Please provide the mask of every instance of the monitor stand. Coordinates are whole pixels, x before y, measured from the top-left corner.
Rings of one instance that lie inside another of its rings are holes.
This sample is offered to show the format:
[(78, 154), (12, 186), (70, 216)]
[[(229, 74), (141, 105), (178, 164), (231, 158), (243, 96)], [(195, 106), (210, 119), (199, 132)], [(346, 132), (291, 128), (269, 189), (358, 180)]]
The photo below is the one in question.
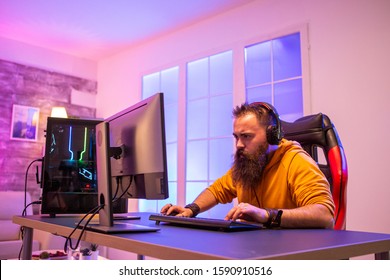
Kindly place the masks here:
[(142, 219), (140, 218), (142, 217), (133, 215), (125, 214), (114, 214), (113, 219), (115, 220), (113, 221), (128, 220), (137, 220)]
[[(106, 234), (115, 233), (122, 233), (143, 232), (155, 232), (161, 229), (158, 229), (160, 228), (135, 224), (116, 222), (111, 226), (107, 226), (98, 224), (88, 224), (86, 227), (87, 230), (103, 233), (108, 233)], [(84, 225), (80, 225), (81, 228)]]
[(140, 232), (158, 231), (160, 228), (140, 225), (131, 223), (114, 221), (112, 202), (111, 170), (110, 161), (109, 124), (108, 122), (103, 122), (96, 125), (96, 153), (97, 175), (97, 181), (99, 185), (98, 190), (98, 200), (101, 207), (99, 210), (99, 220), (98, 224), (87, 224), (85, 228), (92, 231), (96, 231), (104, 233), (117, 233)]

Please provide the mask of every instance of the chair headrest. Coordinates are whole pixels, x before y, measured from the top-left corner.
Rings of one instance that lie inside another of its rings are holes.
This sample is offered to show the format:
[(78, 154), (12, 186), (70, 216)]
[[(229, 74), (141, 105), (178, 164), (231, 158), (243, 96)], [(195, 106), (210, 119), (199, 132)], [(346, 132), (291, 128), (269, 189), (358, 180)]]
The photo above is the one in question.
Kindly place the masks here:
[[(285, 138), (290, 140), (294, 140), (304, 145), (318, 145), (324, 147), (329, 146), (329, 138), (327, 134), (329, 129), (334, 129), (333, 125), (329, 118), (325, 115), (321, 113), (312, 115), (306, 116), (296, 120), (297, 121), (291, 122), (281, 121), (281, 123)], [(338, 140), (335, 134), (332, 138), (336, 137), (334, 144), (338, 144)]]

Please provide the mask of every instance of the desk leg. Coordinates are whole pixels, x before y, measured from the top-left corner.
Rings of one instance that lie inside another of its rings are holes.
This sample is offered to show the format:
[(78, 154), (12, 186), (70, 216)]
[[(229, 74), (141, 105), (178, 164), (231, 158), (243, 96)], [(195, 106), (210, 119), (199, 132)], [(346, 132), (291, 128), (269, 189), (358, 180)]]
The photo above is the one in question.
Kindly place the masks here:
[(379, 253), (376, 253), (375, 256), (375, 260), (388, 260), (390, 259), (389, 256), (389, 252), (383, 252)]
[(24, 227), (23, 240), (23, 245), (21, 257), (22, 260), (31, 260), (32, 256), (32, 252), (33, 236), (33, 229), (28, 227)]

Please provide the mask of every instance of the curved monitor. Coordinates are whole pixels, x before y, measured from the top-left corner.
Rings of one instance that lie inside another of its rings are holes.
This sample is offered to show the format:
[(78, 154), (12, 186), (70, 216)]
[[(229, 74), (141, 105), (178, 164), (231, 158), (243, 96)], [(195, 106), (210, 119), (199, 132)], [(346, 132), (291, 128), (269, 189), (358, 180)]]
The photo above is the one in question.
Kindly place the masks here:
[(168, 186), (166, 156), (166, 150), (163, 93), (158, 93), (108, 118), (96, 126), (96, 147), (97, 175), (99, 187), (99, 198), (100, 204), (105, 206), (99, 212), (99, 227), (91, 226), (96, 230), (107, 232), (126, 231), (126, 225), (123, 230), (118, 227), (125, 225), (120, 223), (114, 225), (112, 210), (112, 201), (119, 197), (162, 200), (168, 198)]

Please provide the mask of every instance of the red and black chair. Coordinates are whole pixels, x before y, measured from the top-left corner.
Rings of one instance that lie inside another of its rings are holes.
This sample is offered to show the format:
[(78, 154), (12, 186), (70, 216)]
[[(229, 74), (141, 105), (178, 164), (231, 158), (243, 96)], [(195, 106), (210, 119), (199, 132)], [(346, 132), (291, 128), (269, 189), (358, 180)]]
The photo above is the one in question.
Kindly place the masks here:
[(320, 168), (330, 183), (331, 190), (335, 205), (335, 229), (346, 230), (346, 207), (347, 197), (346, 199), (347, 187), (348, 171), (346, 158), (343, 147), (335, 127), (327, 115), (321, 113), (313, 115), (305, 116), (293, 122), (280, 121), (284, 134), (284, 138), (296, 141), (300, 143), (304, 150), (306, 150), (318, 164)]

